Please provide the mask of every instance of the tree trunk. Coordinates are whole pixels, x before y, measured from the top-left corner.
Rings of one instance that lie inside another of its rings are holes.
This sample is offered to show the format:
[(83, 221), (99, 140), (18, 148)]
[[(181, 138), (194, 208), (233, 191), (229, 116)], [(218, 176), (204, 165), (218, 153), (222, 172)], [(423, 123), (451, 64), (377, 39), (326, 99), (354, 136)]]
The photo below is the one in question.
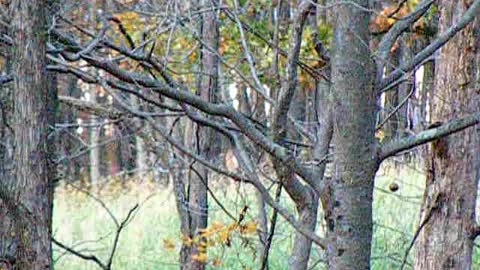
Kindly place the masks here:
[(45, 1), (34, 0), (30, 1), (13, 0), (9, 3), (12, 16), (11, 29), (12, 37), (14, 37), (11, 55), (13, 60), (12, 65), (12, 71), (14, 75), (13, 90), (14, 113), (13, 118), (14, 140), (14, 164), (13, 181), (9, 181), (6, 187), (0, 187), (0, 196), (14, 224), (16, 240), (15, 269), (28, 270), (52, 269), (51, 252), (51, 221), (53, 190), (48, 177), (50, 176), (48, 154), (48, 121), (51, 116), (48, 110), (49, 97), (46, 72), (46, 30)]
[[(308, 264), (311, 252), (312, 242), (309, 238), (300, 233), (296, 232), (294, 239), (294, 245), (289, 259), (288, 266), (288, 270), (304, 270), (308, 269)], [(316, 228), (317, 219), (318, 205), (318, 196), (315, 196), (312, 191), (309, 196), (305, 196), (312, 198), (308, 202), (303, 205), (297, 206), (298, 219), (302, 224), (306, 228), (314, 232)]]
[[(386, 117), (388, 117), (395, 109), (398, 105), (398, 86), (391, 90), (385, 93), (385, 103), (383, 107), (383, 111), (381, 121), (385, 121)], [(389, 120), (388, 119), (383, 128), (384, 132), (385, 139), (392, 139), (396, 137), (399, 129), (399, 123), (398, 118), (401, 117), (398, 113), (394, 113)], [(400, 49), (398, 48), (391, 53), (389, 64), (386, 68), (387, 72), (392, 72), (398, 66), (400, 59)]]
[[(146, 147), (145, 142), (141, 136), (135, 136), (135, 158), (136, 164), (135, 168), (136, 172), (135, 174), (138, 179), (141, 179), (143, 175), (144, 176), (147, 171), (148, 167), (148, 152), (146, 151)], [(137, 97), (132, 97), (131, 100), (132, 104), (135, 104), (137, 108), (138, 107), (143, 108), (143, 106), (141, 106), (141, 101), (140, 99), (139, 101)], [(143, 128), (149, 128), (147, 127), (142, 127), (140, 123), (139, 126), (134, 128), (138, 129)]]
[[(475, 207), (480, 164), (479, 144), (480, 132), (476, 128), (457, 133), (449, 137), (431, 143), (428, 155), (429, 163), (429, 172), (427, 180), (421, 217), (421, 222), (426, 222), (416, 244), (415, 268), (424, 270), (435, 269), (471, 269), (472, 251), (474, 238), (471, 231), (475, 226)], [(432, 98), (432, 122), (443, 121), (453, 118), (458, 118), (478, 110), (480, 103), (478, 92), (478, 76), (480, 60), (480, 54), (478, 48), (480, 20), (477, 18), (474, 22), (455, 37), (441, 49), (435, 68), (435, 93)], [(439, 24), (440, 32), (454, 24), (472, 1), (445, 1), (440, 4), (440, 20)]]
[[(414, 75), (408, 75), (406, 81), (398, 85), (397, 100), (397, 106), (403, 102), (403, 105), (399, 109), (397, 113), (397, 137), (403, 137), (407, 135), (410, 127), (408, 112), (410, 105), (409, 94), (414, 86), (415, 82), (415, 78)], [(407, 62), (411, 61), (412, 55), (412, 41), (408, 37), (404, 36), (398, 39), (400, 53), (399, 58), (399, 65), (403, 65)]]
[[(203, 15), (201, 27), (201, 37), (206, 46), (202, 46), (201, 55), (201, 74), (205, 74), (201, 78), (197, 94), (209, 102), (218, 102), (218, 56), (210, 50), (218, 50), (219, 40), (219, 33), (216, 8), (212, 8), (212, 11), (207, 12)], [(208, 221), (208, 183), (209, 173), (208, 169), (201, 165), (195, 164), (190, 174), (189, 200), (190, 216), (190, 234), (192, 238), (198, 235), (199, 231), (207, 227)], [(201, 126), (197, 126), (195, 133), (197, 139), (196, 144), (197, 153), (205, 155), (206, 159), (213, 161), (218, 153), (219, 141), (215, 139), (217, 135), (209, 128)], [(199, 249), (199, 245), (193, 245), (189, 259), (189, 263), (186, 268), (190, 270), (200, 270), (205, 269), (205, 262), (194, 258), (193, 255), (200, 255), (207, 251)], [(201, 6), (207, 6), (218, 5), (217, 1), (201, 0)]]
[[(314, 118), (317, 122), (316, 135), (317, 140), (312, 154), (314, 160), (319, 161), (324, 159), (328, 153), (333, 131), (332, 126), (331, 112), (328, 97), (330, 93), (330, 84), (323, 80), (317, 83), (315, 106), (315, 114)], [(311, 252), (312, 242), (309, 238), (296, 231), (294, 245), (289, 262), (289, 270), (304, 270), (308, 269), (308, 264)], [(319, 204), (319, 197), (322, 197), (322, 202), (326, 199), (323, 195), (319, 196), (312, 192), (308, 197), (313, 198), (306, 203), (297, 205), (297, 211), (300, 222), (308, 229), (315, 231), (317, 222), (317, 216)], [(327, 181), (324, 176), (326, 167), (326, 162), (322, 162), (317, 168), (315, 172), (318, 179), (318, 184), (323, 181)]]
[[(91, 148), (89, 152), (89, 164), (88, 162), (89, 170), (89, 177), (90, 183), (94, 184), (99, 182), (100, 176), (100, 149), (99, 144), (100, 132), (100, 128), (96, 126), (89, 127), (89, 144)], [(88, 85), (90, 92), (90, 101), (96, 103), (96, 85)], [(100, 122), (97, 116), (91, 114), (90, 119), (90, 123), (93, 125), (99, 124)]]
[[(100, 127), (94, 125), (101, 123), (101, 119), (93, 114), (89, 117), (90, 123), (93, 126), (89, 128), (89, 140), (90, 150), (88, 154), (89, 158), (88, 169), (89, 167), (89, 177), (90, 183), (95, 184), (100, 180), (100, 148), (99, 144), (100, 140)], [(91, 0), (88, 6), (88, 12), (90, 27), (92, 30), (96, 30), (97, 20), (97, 0)], [(97, 103), (97, 85), (93, 84), (91, 85), (87, 85), (89, 91), (90, 97), (90, 102)], [(93, 72), (98, 74), (98, 70)]]
[[(372, 233), (372, 209), (374, 178), (378, 165), (375, 156), (376, 143), (374, 138), (376, 101), (373, 91), (373, 68), (369, 46), (369, 13), (353, 5), (338, 5), (335, 9), (335, 28), (332, 48), (331, 67), (332, 98), (334, 131), (333, 142), (335, 154), (332, 180), (327, 191), (331, 196), (324, 209), (327, 228), (327, 253), (328, 267), (333, 270), (370, 269), (370, 260)], [(368, 10), (370, 1), (364, 0), (353, 1)]]
[[(14, 148), (13, 143), (13, 130), (11, 129), (12, 121), (12, 88), (8, 85), (2, 85), (2, 90), (0, 94), (2, 110), (2, 115), (0, 123), (0, 139), (2, 143), (0, 146), (0, 190), (11, 184), (14, 181), (13, 176), (13, 152)], [(17, 243), (16, 243), (14, 235), (14, 226), (12, 217), (9, 214), (1, 196), (0, 199), (0, 270), (3, 266), (4, 269), (10, 270), (15, 260)], [(11, 59), (7, 56), (5, 67), (6, 73), (11, 73)]]

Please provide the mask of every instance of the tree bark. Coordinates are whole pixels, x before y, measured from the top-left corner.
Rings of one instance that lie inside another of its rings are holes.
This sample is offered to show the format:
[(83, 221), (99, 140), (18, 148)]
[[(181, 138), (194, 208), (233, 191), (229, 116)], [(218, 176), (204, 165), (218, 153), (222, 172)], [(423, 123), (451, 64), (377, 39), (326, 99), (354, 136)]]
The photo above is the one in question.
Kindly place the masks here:
[[(427, 270), (432, 269), (471, 269), (472, 252), (474, 238), (471, 231), (475, 226), (475, 209), (480, 163), (480, 156), (478, 150), (480, 139), (480, 131), (476, 128), (457, 133), (446, 138), (440, 139), (430, 144), (427, 156), (429, 163), (428, 174), (421, 216), (421, 222), (427, 220), (426, 224), (420, 234), (416, 244), (415, 269)], [(478, 49), (480, 20), (477, 19), (441, 49), (435, 68), (435, 93), (432, 98), (432, 122), (443, 122), (453, 118), (457, 118), (478, 111), (480, 103), (478, 92), (478, 76), (480, 60), (480, 53)], [(458, 16), (463, 13), (473, 1), (445, 1), (440, 2), (440, 18), (439, 27), (441, 32), (459, 20)], [(436, 199), (436, 208), (431, 208)]]
[[(100, 171), (100, 148), (99, 144), (100, 140), (100, 127), (94, 125), (101, 123), (101, 119), (96, 115), (92, 114), (89, 118), (90, 123), (94, 126), (89, 128), (89, 143), (91, 148), (88, 154), (89, 179), (91, 184), (95, 184), (99, 181), (101, 176)], [(96, 31), (96, 26), (98, 21), (97, 14), (97, 0), (92, 0), (94, 1), (89, 1), (88, 10), (89, 28)], [(98, 102), (97, 97), (97, 92), (98, 86), (94, 84), (87, 85), (90, 97), (90, 101), (94, 103)], [(98, 70), (93, 72), (98, 74)]]
[[(294, 239), (294, 245), (289, 259), (288, 266), (288, 270), (304, 270), (308, 269), (308, 264), (310, 257), (312, 245), (312, 240), (300, 233), (296, 231)], [(314, 195), (312, 191), (311, 194), (304, 196), (312, 198), (305, 203), (297, 206), (297, 212), (298, 218), (304, 227), (314, 232), (316, 228), (317, 219), (318, 205), (318, 196)]]
[(9, 7), (12, 14), (11, 33), (14, 38), (11, 52), (12, 60), (12, 74), (14, 74), (13, 89), (13, 98), (14, 108), (13, 119), (14, 141), (14, 162), (13, 181), (7, 181), (7, 186), (0, 186), (0, 197), (7, 210), (15, 229), (15, 241), (16, 248), (14, 264), (15, 269), (43, 270), (52, 268), (51, 251), (51, 222), (53, 190), (48, 177), (52, 175), (48, 152), (48, 121), (52, 115), (48, 111), (49, 96), (48, 85), (48, 79), (46, 72), (46, 45), (47, 23), (45, 13), (45, 1), (28, 1), (12, 0)]
[[(213, 103), (218, 102), (218, 67), (219, 61), (217, 55), (210, 50), (218, 50), (219, 40), (219, 31), (217, 19), (217, 12), (215, 8), (218, 4), (216, 1), (200, 0), (202, 6), (212, 7), (212, 11), (207, 12), (203, 15), (201, 27), (201, 37), (206, 46), (202, 46), (201, 55), (201, 74), (206, 74), (201, 77), (199, 87), (197, 93), (205, 100)], [(207, 168), (201, 165), (194, 165), (190, 175), (189, 199), (190, 217), (190, 234), (192, 238), (198, 235), (199, 231), (206, 228), (208, 224), (208, 184), (209, 172)], [(199, 154), (204, 154), (208, 160), (215, 160), (216, 156), (219, 152), (220, 145), (219, 140), (215, 139), (217, 135), (214, 131), (207, 127), (197, 126), (195, 133), (197, 139), (196, 144), (196, 148)], [(191, 256), (198, 255), (207, 251), (199, 250), (199, 245), (194, 245), (189, 256), (189, 263), (186, 268), (190, 270), (200, 270), (205, 269), (205, 262), (196, 259)]]
[[(327, 257), (329, 269), (347, 270), (352, 269), (370, 269), (370, 260), (372, 233), (372, 201), (374, 178), (378, 165), (375, 155), (376, 142), (374, 138), (376, 105), (373, 84), (374, 70), (370, 56), (369, 43), (369, 13), (359, 7), (353, 5), (338, 5), (335, 9), (335, 26), (331, 60), (332, 106), (335, 108), (333, 114), (334, 129), (333, 142), (335, 154), (332, 180), (329, 186), (329, 200), (324, 210), (327, 227)], [(365, 0), (351, 1), (367, 9), (369, 1)]]

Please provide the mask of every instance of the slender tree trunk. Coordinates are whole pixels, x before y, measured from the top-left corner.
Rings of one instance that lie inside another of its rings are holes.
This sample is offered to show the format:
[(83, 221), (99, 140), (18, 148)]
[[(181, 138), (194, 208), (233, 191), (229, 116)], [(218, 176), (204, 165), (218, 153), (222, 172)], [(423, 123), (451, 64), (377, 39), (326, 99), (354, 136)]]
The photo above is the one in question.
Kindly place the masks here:
[[(382, 121), (392, 113), (398, 105), (398, 99), (399, 101), (398, 92), (398, 86), (391, 90), (393, 91), (389, 91), (385, 93), (385, 103), (383, 108), (384, 110), (382, 115), (383, 115)], [(384, 125), (384, 131), (385, 139), (392, 139), (396, 137), (398, 132), (399, 127), (399, 123), (398, 118), (401, 117), (398, 113), (394, 113), (391, 117)], [(386, 68), (389, 72), (393, 71), (399, 65), (400, 51), (398, 47), (396, 50), (391, 53), (389, 64)]]
[[(332, 138), (332, 125), (330, 109), (328, 98), (330, 90), (330, 84), (322, 80), (317, 84), (317, 98), (315, 106), (315, 119), (318, 115), (316, 134), (317, 141), (314, 147), (313, 154), (313, 159), (319, 161), (325, 158), (328, 153), (330, 142)], [(309, 238), (296, 231), (292, 252), (289, 261), (289, 270), (304, 270), (308, 269), (308, 264), (311, 252), (312, 242)], [(304, 226), (314, 232), (317, 224), (317, 216), (319, 204), (319, 199), (321, 196), (317, 195), (313, 192), (307, 195), (312, 200), (307, 200), (303, 203), (297, 203), (297, 211), (299, 220)], [(325, 181), (324, 176), (326, 166), (326, 162), (322, 162), (317, 167), (315, 173), (319, 180), (318, 183)]]
[[(218, 50), (219, 35), (219, 31), (217, 19), (217, 11), (213, 8), (212, 11), (207, 12), (203, 15), (201, 27), (201, 37), (206, 46), (203, 46), (201, 52), (201, 73), (204, 74), (201, 78), (198, 94), (205, 100), (212, 102), (218, 102), (218, 56), (210, 50)], [(208, 169), (200, 165), (194, 165), (190, 175), (189, 199), (190, 217), (190, 233), (192, 238), (198, 235), (199, 231), (207, 227), (208, 221), (208, 183), (209, 173)], [(195, 133), (197, 139), (196, 143), (196, 147), (199, 154), (205, 155), (208, 160), (215, 160), (220, 144), (216, 137), (214, 131), (206, 127), (197, 126)], [(187, 269), (196, 270), (200, 270), (205, 269), (205, 262), (196, 259), (192, 256), (207, 252), (199, 249), (199, 245), (194, 245), (191, 250), (189, 261)], [(212, 7), (212, 5), (217, 6), (217, 1), (201, 0), (200, 2), (202, 6)]]
[(49, 171), (48, 147), (48, 120), (52, 117), (48, 112), (49, 95), (48, 90), (48, 79), (46, 75), (46, 45), (47, 23), (45, 13), (46, 1), (26, 1), (14, 0), (9, 3), (12, 16), (11, 29), (14, 39), (11, 53), (12, 59), (12, 73), (14, 74), (13, 93), (14, 112), (13, 117), (14, 143), (14, 162), (13, 181), (8, 181), (7, 186), (0, 187), (0, 197), (3, 202), (14, 225), (16, 250), (15, 259), (15, 269), (28, 270), (52, 269), (51, 252), (51, 221), (53, 190), (48, 178), (53, 173)]
[[(247, 115), (252, 115), (259, 123), (265, 123), (267, 120), (265, 112), (265, 101), (262, 95), (256, 92), (256, 96), (251, 95), (256, 98), (254, 99), (249, 97), (246, 86), (240, 84), (238, 88), (237, 99), (239, 102), (239, 111)], [(258, 191), (255, 191), (255, 198), (258, 205), (257, 213), (257, 217), (259, 236), (259, 243), (257, 249), (257, 258), (260, 263), (265, 259), (268, 261), (268, 257), (267, 252), (269, 252), (267, 244), (269, 231), (268, 230), (268, 219), (266, 205), (264, 198)], [(248, 148), (248, 151), (253, 160), (261, 162), (260, 160), (261, 156), (258, 148), (253, 146)], [(267, 262), (264, 269), (260, 270), (268, 269), (268, 262)], [(246, 146), (248, 142), (243, 141)], [(252, 109), (252, 105), (256, 106)]]
[[(94, 184), (98, 182), (100, 178), (100, 149), (98, 145), (99, 141), (100, 133), (100, 128), (95, 126), (89, 127), (89, 143), (91, 148), (89, 152), (89, 178), (91, 183)], [(90, 102), (96, 102), (96, 85), (89, 85), (91, 99), (90, 97)], [(98, 117), (93, 114), (90, 118), (90, 124), (99, 124)]]
[[(368, 29), (369, 13), (353, 5), (338, 5), (335, 9), (335, 26), (331, 60), (332, 74), (331, 78), (332, 88), (334, 134), (333, 139), (335, 157), (333, 167), (333, 175), (329, 190), (330, 198), (324, 210), (327, 227), (327, 251), (328, 267), (333, 270), (370, 269), (370, 260), (372, 233), (372, 209), (374, 178), (378, 165), (375, 156), (376, 143), (374, 139), (376, 102), (373, 90), (373, 68), (369, 46), (369, 33)], [(368, 0), (351, 1), (368, 9)]]
[[(403, 102), (403, 105), (399, 109), (397, 113), (397, 137), (402, 137), (408, 134), (409, 124), (408, 109), (409, 111), (410, 101), (408, 97), (414, 86), (415, 80), (414, 75), (410, 75), (405, 82), (401, 83), (398, 87), (397, 98), (397, 106)], [(407, 62), (411, 61), (412, 55), (412, 51), (411, 47), (413, 46), (411, 40), (405, 36), (398, 39), (399, 45), (399, 65), (402, 65)]]
[[(480, 131), (476, 128), (460, 132), (449, 137), (431, 143), (428, 156), (430, 166), (423, 206), (421, 221), (425, 224), (416, 244), (415, 269), (429, 270), (448, 269), (471, 269), (472, 252), (474, 238), (471, 231), (475, 226), (475, 207), (480, 165), (480, 155), (478, 151), (480, 144)], [(480, 105), (480, 98), (478, 94), (478, 78), (480, 59), (480, 53), (478, 49), (480, 20), (477, 18), (474, 22), (441, 49), (435, 68), (435, 93), (432, 100), (432, 121), (446, 121), (452, 118), (457, 118), (478, 110)], [(471, 1), (445, 1), (440, 4), (440, 20), (439, 27), (441, 32), (457, 21), (459, 14), (463, 14)]]
[[(307, 98), (303, 103), (311, 103), (311, 105), (307, 104), (307, 108), (311, 107), (311, 111), (300, 111), (294, 107), (293, 114), (300, 114), (304, 113), (309, 124), (317, 123), (312, 130), (316, 135), (317, 140), (312, 153), (313, 160), (319, 161), (324, 159), (328, 153), (333, 131), (332, 126), (329, 97), (330, 93), (330, 83), (324, 80), (318, 81), (312, 96), (311, 101)], [(292, 252), (289, 261), (289, 270), (304, 270), (308, 269), (308, 264), (311, 252), (312, 242), (309, 238), (296, 231)], [(319, 201), (321, 197), (323, 203), (327, 194), (316, 194), (312, 191), (308, 196), (312, 200), (297, 204), (297, 211), (299, 220), (304, 226), (312, 231), (316, 230)], [(318, 179), (317, 184), (327, 181), (324, 177), (326, 166), (326, 162), (321, 162), (316, 168), (315, 174)], [(315, 42), (318, 37), (316, 15), (315, 13), (309, 17), (313, 33)], [(322, 14), (321, 18), (322, 23), (326, 23), (326, 14)], [(321, 52), (317, 52), (319, 57), (322, 57)], [(326, 73), (331, 72), (327, 68)], [(296, 104), (302, 107), (304, 104)]]
[[(288, 264), (288, 269), (293, 270), (304, 270), (308, 269), (308, 264), (311, 252), (312, 242), (311, 240), (300, 233), (296, 232), (294, 239), (294, 245), (289, 260)], [(318, 196), (312, 193), (308, 196), (312, 200), (308, 200), (305, 204), (297, 205), (298, 220), (301, 222), (304, 227), (312, 231), (315, 231), (317, 221), (318, 203)]]
[[(146, 150), (146, 146), (144, 141), (142, 137), (140, 136), (135, 136), (135, 150), (136, 172), (136, 177), (140, 179), (146, 172), (148, 168), (148, 153)], [(141, 101), (137, 99), (139, 98), (133, 97), (131, 99), (132, 104), (134, 104), (138, 107), (142, 108), (144, 106), (141, 106)], [(137, 128), (148, 128), (146, 127), (140, 127), (141, 123)]]
[[(98, 182), (100, 178), (100, 149), (99, 145), (100, 135), (100, 127), (94, 126), (89, 128), (89, 143), (92, 148), (90, 149), (89, 154), (89, 177), (90, 183), (94, 184)], [(90, 27), (94, 30), (96, 29), (97, 19), (96, 13), (97, 11), (97, 0), (91, 0), (88, 7), (89, 8), (88, 12), (89, 12)], [(89, 90), (90, 98), (90, 102), (97, 102), (97, 85), (92, 84), (87, 86)], [(96, 116), (92, 114), (89, 118), (90, 123), (94, 125), (100, 123), (100, 119)], [(95, 70), (94, 73), (98, 73)]]

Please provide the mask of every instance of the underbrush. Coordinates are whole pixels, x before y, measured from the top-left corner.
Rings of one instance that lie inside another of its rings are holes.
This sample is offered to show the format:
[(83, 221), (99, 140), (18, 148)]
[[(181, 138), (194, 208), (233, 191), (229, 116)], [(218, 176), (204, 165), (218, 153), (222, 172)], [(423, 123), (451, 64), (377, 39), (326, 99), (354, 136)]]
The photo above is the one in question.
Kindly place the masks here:
[[(62, 184), (56, 188), (55, 196), (53, 232), (55, 239), (84, 254), (93, 254), (105, 262), (109, 257), (113, 244), (116, 228), (112, 216), (120, 223), (135, 205), (140, 205), (121, 234), (113, 262), (113, 270), (129, 269), (178, 269), (178, 252), (182, 242), (179, 231), (179, 222), (172, 188), (152, 181), (150, 177), (146, 176), (141, 179), (110, 179), (98, 185), (90, 186), (75, 184)], [(398, 269), (417, 226), (421, 199), (423, 193), (424, 179), (423, 174), (415, 169), (404, 167), (400, 169), (390, 165), (383, 167), (377, 176), (374, 198), (374, 237), (372, 255), (372, 269)], [(259, 269), (259, 262), (255, 261), (257, 240), (256, 235), (232, 232), (230, 245), (220, 244), (208, 248), (208, 256), (207, 260), (209, 269)], [(245, 216), (247, 220), (254, 221), (257, 215), (255, 193), (251, 187), (228, 182), (218, 183), (220, 179), (213, 183), (212, 188), (218, 200), (233, 216), (238, 216), (246, 204), (250, 207)], [(293, 229), (280, 217), (270, 255), (270, 269), (287, 269), (289, 253), (293, 245)], [(100, 269), (94, 263), (79, 258), (54, 245), (55, 270), (81, 270)], [(232, 222), (215, 200), (210, 200), (209, 223), (228, 224)], [(312, 269), (325, 269), (323, 250), (313, 247), (311, 261)], [(291, 211), (295, 209), (284, 194), (281, 203)], [(318, 233), (322, 235), (324, 226), (319, 217)], [(393, 192), (389, 189), (392, 182), (399, 186), (398, 191)], [(479, 266), (480, 260), (476, 248), (474, 262)], [(408, 269), (415, 250), (411, 250), (406, 269)]]

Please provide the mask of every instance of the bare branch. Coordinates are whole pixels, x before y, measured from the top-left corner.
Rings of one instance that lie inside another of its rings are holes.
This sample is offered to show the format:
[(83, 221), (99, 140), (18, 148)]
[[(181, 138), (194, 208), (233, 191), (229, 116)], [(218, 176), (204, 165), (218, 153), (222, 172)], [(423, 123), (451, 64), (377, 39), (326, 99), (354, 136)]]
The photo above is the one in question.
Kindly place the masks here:
[(250, 183), (255, 186), (268, 204), (279, 212), (294, 228), (320, 246), (324, 248), (326, 247), (325, 240), (321, 238), (311, 231), (306, 228), (299, 222), (295, 219), (295, 217), (273, 199), (266, 188), (261, 183), (258, 179), (258, 176), (253, 172), (253, 168), (243, 149), (243, 144), (235, 136), (232, 138), (232, 142), (235, 147), (235, 151), (237, 159), (243, 165), (242, 168), (247, 171), (249, 177), (245, 177), (218, 167), (210, 162), (195, 154), (180, 143), (173, 139), (163, 128), (156, 124), (151, 117), (142, 115), (137, 109), (125, 103), (125, 102), (107, 88), (106, 89), (123, 108), (129, 112), (140, 117), (142, 117), (147, 120), (154, 129), (166, 140), (180, 151), (192, 158), (193, 158), (206, 167), (240, 182), (245, 182)]
[(102, 262), (99, 258), (94, 255), (87, 255), (80, 252), (64, 244), (57, 240), (53, 237), (51, 237), (53, 243), (72, 254), (82, 259), (94, 262), (96, 264), (103, 270), (111, 270), (114, 256), (117, 249), (120, 236), (123, 230), (126, 226), (131, 220), (135, 211), (139, 208), (139, 204), (137, 204), (132, 208), (129, 211), (126, 217), (119, 223), (117, 219), (110, 210), (106, 207), (105, 203), (92, 194), (73, 185), (71, 185), (83, 192), (96, 201), (106, 210), (114, 222), (116, 227), (115, 237), (109, 257), (106, 264)]
[(273, 127), (274, 140), (279, 141), (285, 137), (288, 118), (288, 113), (297, 85), (297, 67), (296, 63), (299, 57), (302, 37), (304, 25), (309, 12), (313, 5), (308, 1), (301, 1), (299, 4), (298, 9), (294, 17), (293, 30), (289, 43), (289, 48), (286, 71), (286, 82), (283, 84), (279, 95), (278, 106), (275, 111), (274, 116)]
[(109, 270), (111, 269), (112, 264), (115, 253), (117, 249), (119, 239), (122, 231), (131, 219), (134, 212), (138, 209), (139, 205), (140, 204), (136, 204), (133, 208), (130, 209), (127, 215), (117, 228), (115, 237), (113, 245), (108, 261), (106, 265)]
[(460, 131), (477, 124), (480, 123), (480, 113), (476, 113), (465, 117), (452, 120), (436, 128), (428, 129), (417, 134), (412, 136), (407, 137), (392, 141), (382, 146), (379, 152), (379, 162), (398, 153), (432, 141), (452, 134)]
[[(288, 53), (284, 50), (278, 46), (277, 42), (269, 40), (264, 36), (273, 36), (273, 33), (268, 33), (268, 35), (259, 32), (254, 28), (250, 26), (244, 21), (240, 20), (245, 31), (249, 32), (262, 41), (271, 48), (278, 52), (279, 56), (287, 57)], [(301, 69), (314, 78), (320, 78), (324, 77), (323, 75), (307, 64), (299, 59), (297, 59), (297, 64)], [(222, 10), (225, 14), (232, 22), (236, 22), (235, 17), (233, 13), (234, 12), (227, 8)]]
[(58, 96), (59, 101), (67, 105), (75, 108), (81, 111), (83, 111), (115, 120), (120, 118), (125, 115), (120, 111), (108, 108), (101, 105), (97, 103), (78, 99), (67, 96)]
[(383, 37), (379, 44), (377, 51), (377, 80), (379, 83), (382, 77), (386, 61), (389, 53), (395, 42), (400, 35), (405, 31), (415, 22), (425, 14), (436, 0), (424, 0), (416, 6), (415, 10), (406, 16), (395, 23), (391, 28)]
[(326, 247), (326, 240), (320, 237), (314, 232), (306, 228), (291, 214), (271, 197), (268, 190), (265, 187), (259, 180), (257, 175), (254, 173), (252, 164), (245, 151), (241, 140), (237, 140), (233, 141), (235, 146), (234, 151), (236, 157), (238, 161), (242, 168), (246, 170), (253, 186), (257, 189), (268, 205), (277, 210), (280, 215), (291, 225), (299, 232), (308, 238), (321, 247), (325, 249)]
[(476, 1), (472, 3), (468, 9), (457, 23), (453, 25), (443, 33), (439, 35), (437, 39), (432, 42), (415, 56), (412, 61), (407, 62), (399, 67), (380, 82), (377, 88), (377, 92), (382, 92), (383, 88), (384, 88), (401, 77), (404, 73), (412, 70), (430, 56), (434, 53), (477, 17), (480, 13), (480, 0), (476, 0)]
[(13, 76), (11, 75), (4, 75), (0, 76), (0, 85), (2, 85), (10, 82), (13, 81)]
[[(275, 230), (278, 218), (278, 211), (277, 209), (273, 209), (273, 213), (272, 213), (270, 229), (268, 237), (266, 240), (266, 243), (264, 243), (264, 248), (262, 262), (260, 269), (260, 270), (264, 270), (268, 269), (267, 267), (270, 249), (275, 234)], [(281, 182), (277, 188), (277, 189), (275, 197), (275, 201), (278, 203), (280, 202), (280, 198), (282, 189), (282, 185)]]
[(376, 131), (380, 130), (389, 120), (390, 119), (397, 113), (399, 109), (401, 109), (410, 98), (413, 94), (415, 90), (415, 86), (414, 88), (412, 85), (411, 90), (405, 98), (384, 118), (381, 123), (378, 124), (375, 129), (376, 129)]
[(91, 261), (98, 265), (101, 269), (105, 270), (109, 270), (109, 268), (100, 260), (94, 255), (87, 255), (77, 251), (71, 248), (60, 242), (53, 237), (52, 238), (52, 242), (56, 245), (74, 255), (84, 260)]
[[(248, 63), (249, 68), (251, 77), (252, 77), (255, 83), (257, 92), (259, 92), (265, 99), (270, 100), (271, 100), (268, 96), (267, 92), (261, 83), (257, 75), (258, 74), (256, 70), (254, 62), (250, 53), (250, 51), (248, 47), (246, 37), (243, 30), (242, 24), (238, 17), (237, 12), (234, 12), (235, 19), (238, 26), (241, 41), (244, 53), (244, 55)], [(239, 5), (237, 0), (234, 0), (235, 10), (237, 10)]]
[(407, 261), (408, 255), (410, 251), (425, 225), (428, 223), (434, 212), (439, 210), (441, 205), (441, 201), (443, 197), (441, 193), (438, 193), (433, 199), (430, 203), (422, 222), (415, 232), (415, 233), (410, 243), (405, 252), (400, 269), (401, 270), (403, 270), (405, 265)]

